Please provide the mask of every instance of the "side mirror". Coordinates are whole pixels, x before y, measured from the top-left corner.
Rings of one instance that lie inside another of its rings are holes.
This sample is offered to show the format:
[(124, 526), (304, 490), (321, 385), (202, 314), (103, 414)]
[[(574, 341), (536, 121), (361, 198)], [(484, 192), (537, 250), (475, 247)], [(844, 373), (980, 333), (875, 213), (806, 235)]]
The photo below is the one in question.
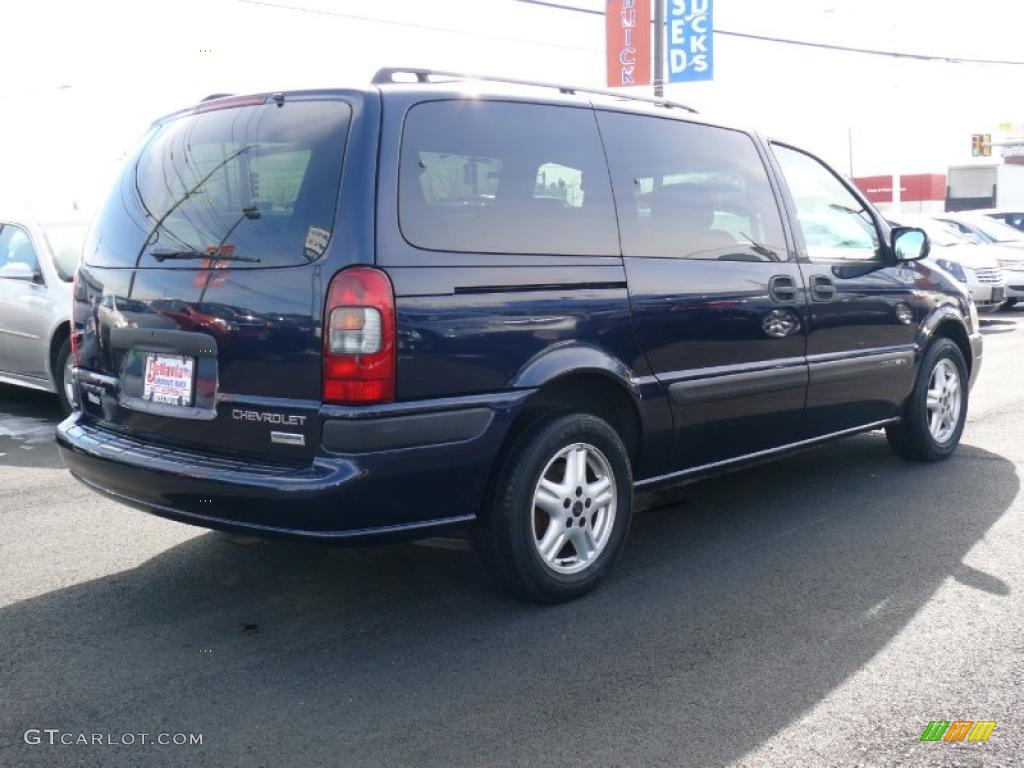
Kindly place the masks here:
[(41, 276), (39, 272), (24, 262), (10, 262), (0, 267), (0, 278), (34, 282), (38, 281)]
[(891, 239), (892, 249), (897, 261), (902, 262), (916, 261), (924, 258), (929, 254), (930, 248), (929, 240), (925, 231), (919, 228), (909, 227), (897, 227), (892, 230)]

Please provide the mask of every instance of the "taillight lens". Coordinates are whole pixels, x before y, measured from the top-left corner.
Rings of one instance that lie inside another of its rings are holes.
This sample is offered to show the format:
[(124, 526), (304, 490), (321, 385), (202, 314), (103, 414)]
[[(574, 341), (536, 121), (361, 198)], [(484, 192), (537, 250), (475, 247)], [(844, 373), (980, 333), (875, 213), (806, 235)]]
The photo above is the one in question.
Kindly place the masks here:
[(323, 402), (346, 404), (361, 404), (387, 402), (395, 397), (396, 341), (394, 298), (390, 280), (382, 271), (368, 267), (352, 267), (339, 272), (332, 280), (328, 290), (324, 323)]
[(76, 271), (72, 281), (72, 309), (71, 313), (69, 334), (70, 340), (72, 365), (80, 368), (79, 335), (76, 326), (74, 315), (74, 308), (78, 298), (78, 275)]

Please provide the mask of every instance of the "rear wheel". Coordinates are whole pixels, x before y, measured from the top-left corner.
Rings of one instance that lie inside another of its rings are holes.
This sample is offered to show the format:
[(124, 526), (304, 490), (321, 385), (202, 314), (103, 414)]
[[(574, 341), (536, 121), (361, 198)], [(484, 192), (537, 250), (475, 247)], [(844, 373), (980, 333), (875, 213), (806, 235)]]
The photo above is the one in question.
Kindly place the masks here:
[(520, 597), (543, 602), (556, 602), (575, 598), (593, 589), (607, 572), (624, 544), (629, 525), (632, 505), (632, 478), (628, 453), (615, 430), (601, 419), (585, 413), (554, 415), (536, 423), (517, 439), (504, 460), (490, 507), (483, 514), (475, 536), (476, 547), (484, 567), (499, 584)]
[(72, 411), (73, 393), (72, 360), (71, 355), (70, 338), (65, 338), (62, 343), (55, 358), (53, 370), (54, 374), (54, 384), (63, 414), (68, 414)]
[(968, 405), (968, 374), (962, 353), (954, 341), (940, 337), (926, 351), (920, 367), (914, 389), (909, 399), (900, 423), (886, 428), (888, 441), (893, 450), (904, 459), (919, 461), (935, 461), (945, 459), (955, 451), (963, 431)]

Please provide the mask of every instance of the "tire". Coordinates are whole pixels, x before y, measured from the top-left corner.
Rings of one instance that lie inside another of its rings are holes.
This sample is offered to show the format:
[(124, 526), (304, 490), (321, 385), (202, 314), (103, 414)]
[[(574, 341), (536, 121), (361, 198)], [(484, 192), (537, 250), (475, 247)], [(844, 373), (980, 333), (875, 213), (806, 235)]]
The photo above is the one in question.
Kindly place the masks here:
[[(516, 439), (504, 459), (489, 502), (474, 532), (475, 548), (486, 571), (498, 584), (519, 598), (546, 603), (555, 603), (577, 598), (594, 589), (607, 573), (625, 543), (632, 514), (632, 477), (629, 455), (619, 435), (607, 422), (595, 416), (581, 413), (555, 413), (537, 421)], [(580, 481), (580, 465), (586, 479)], [(574, 474), (576, 481), (567, 482)]]
[(53, 375), (57, 396), (62, 410), (65, 415), (70, 414), (72, 410), (72, 404), (67, 390), (66, 373), (67, 365), (71, 354), (70, 339), (65, 337), (57, 353), (54, 363)]
[[(948, 338), (938, 338), (927, 349), (920, 365), (914, 387), (907, 403), (900, 423), (886, 427), (886, 434), (890, 446), (896, 454), (907, 460), (929, 462), (947, 459), (957, 448), (964, 428), (968, 405), (968, 374), (965, 361), (959, 347)], [(939, 380), (939, 375), (946, 379), (955, 373), (956, 387), (955, 392)], [(929, 411), (929, 390), (934, 396), (938, 393), (938, 405)], [(934, 430), (933, 413), (939, 411), (938, 428)]]

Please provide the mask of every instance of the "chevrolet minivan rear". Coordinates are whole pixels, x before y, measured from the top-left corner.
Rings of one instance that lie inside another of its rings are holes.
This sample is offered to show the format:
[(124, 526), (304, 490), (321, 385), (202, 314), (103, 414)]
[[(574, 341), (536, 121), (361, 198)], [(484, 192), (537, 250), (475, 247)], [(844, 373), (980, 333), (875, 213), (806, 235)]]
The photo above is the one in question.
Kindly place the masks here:
[(157, 122), (125, 169), (87, 241), (75, 292), (75, 351), (82, 411), (92, 420), (121, 434), (182, 447), (201, 446), (203, 451), (228, 451), (279, 461), (306, 461), (311, 454), (315, 411), (321, 396), (321, 319), (326, 282), (351, 254), (324, 263), (334, 232), (345, 148), (354, 110), (346, 99), (323, 94), (214, 100)]

